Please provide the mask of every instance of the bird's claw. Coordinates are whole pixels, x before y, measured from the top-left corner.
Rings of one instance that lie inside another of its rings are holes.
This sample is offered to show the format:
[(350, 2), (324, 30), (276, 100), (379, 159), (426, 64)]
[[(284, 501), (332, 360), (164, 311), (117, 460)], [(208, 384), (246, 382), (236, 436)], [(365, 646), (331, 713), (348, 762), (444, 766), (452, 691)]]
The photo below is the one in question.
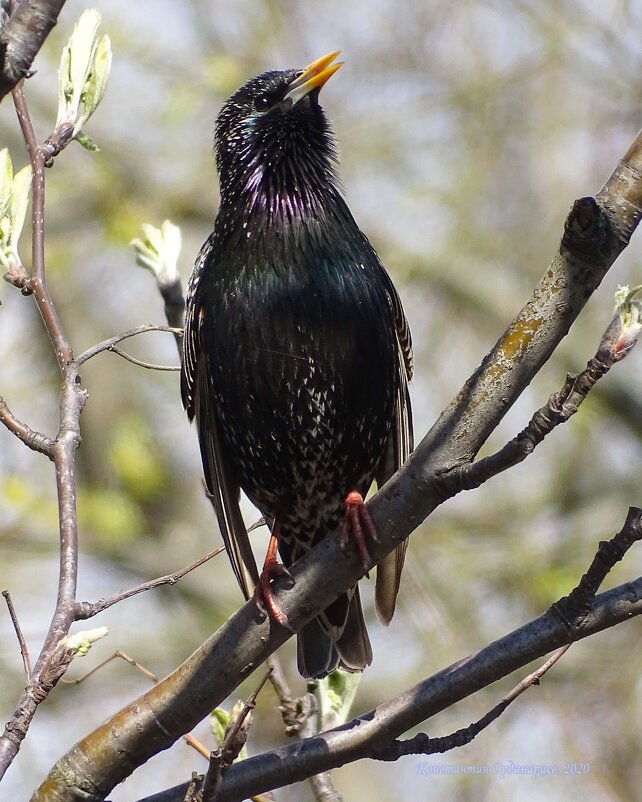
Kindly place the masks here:
[(354, 542), (361, 560), (362, 565), (367, 576), (369, 571), (373, 566), (373, 562), (368, 551), (364, 535), (364, 531), (375, 543), (379, 540), (374, 524), (361, 494), (356, 491), (352, 491), (346, 497), (344, 504), (345, 512), (340, 534), (340, 547), (345, 550), (351, 538)]
[(293, 586), (295, 581), (291, 574), (285, 566), (275, 560), (272, 562), (266, 562), (261, 573), (258, 584), (256, 587), (253, 598), (258, 607), (279, 624), (290, 631), (294, 631), (289, 622), (288, 618), (279, 605), (274, 596), (272, 584), (275, 580), (285, 578), (289, 583), (289, 587)]

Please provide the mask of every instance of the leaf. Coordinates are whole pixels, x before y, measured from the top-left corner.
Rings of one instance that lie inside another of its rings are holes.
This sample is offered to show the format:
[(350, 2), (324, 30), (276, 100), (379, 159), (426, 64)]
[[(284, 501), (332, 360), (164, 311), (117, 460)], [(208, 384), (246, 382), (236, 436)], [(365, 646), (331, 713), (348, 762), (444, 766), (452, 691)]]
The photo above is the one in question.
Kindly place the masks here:
[(100, 151), (95, 141), (90, 137), (83, 131), (79, 131), (75, 134), (74, 138), (82, 147), (89, 151), (94, 152)]
[(79, 131), (96, 109), (104, 96), (111, 67), (112, 55), (110, 38), (105, 34), (99, 42), (96, 49), (94, 62), (92, 66), (92, 70), (85, 84), (81, 98), (83, 106), (83, 112), (75, 125)]
[[(56, 128), (71, 122), (74, 126), (74, 136), (86, 150), (98, 150), (92, 140), (82, 133), (82, 128), (96, 109), (104, 95), (110, 71), (112, 58), (110, 38), (105, 35), (98, 39), (98, 30), (102, 18), (100, 12), (95, 9), (87, 9), (81, 16), (75, 26), (68, 43), (62, 51), (59, 72), (59, 102)], [(81, 103), (83, 108), (80, 114)]]
[(10, 247), (17, 256), (17, 246), (24, 224), (29, 201), (32, 177), (32, 167), (28, 165), (23, 168), (15, 175), (12, 183), (11, 204), (11, 224)]
[(77, 109), (86, 81), (91, 71), (97, 45), (97, 33), (102, 17), (99, 11), (95, 9), (88, 9), (83, 12), (75, 26), (68, 44), (70, 52), (70, 79), (73, 86), (73, 96), (76, 100), (75, 105)]
[(7, 148), (0, 150), (0, 218), (9, 214), (11, 201), (13, 174), (13, 168), (12, 161)]
[(148, 223), (141, 224), (145, 239), (134, 238), (129, 244), (136, 250), (136, 261), (138, 265), (151, 271), (156, 278), (158, 285), (162, 287), (172, 284), (178, 277), (177, 263), (180, 253), (182, 241), (180, 228), (176, 226), (169, 220), (165, 220), (160, 229)]

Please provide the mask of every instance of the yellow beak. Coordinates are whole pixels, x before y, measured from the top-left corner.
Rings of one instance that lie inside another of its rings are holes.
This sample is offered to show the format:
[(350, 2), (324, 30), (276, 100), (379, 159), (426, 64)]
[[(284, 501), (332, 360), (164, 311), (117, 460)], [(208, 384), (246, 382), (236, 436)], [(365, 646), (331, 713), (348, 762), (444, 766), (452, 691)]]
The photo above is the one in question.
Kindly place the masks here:
[(285, 96), (291, 100), (293, 105), (310, 93), (313, 89), (322, 87), (329, 79), (343, 64), (342, 62), (331, 64), (340, 53), (340, 51), (334, 51), (312, 62), (303, 71), (290, 85), (289, 89)]

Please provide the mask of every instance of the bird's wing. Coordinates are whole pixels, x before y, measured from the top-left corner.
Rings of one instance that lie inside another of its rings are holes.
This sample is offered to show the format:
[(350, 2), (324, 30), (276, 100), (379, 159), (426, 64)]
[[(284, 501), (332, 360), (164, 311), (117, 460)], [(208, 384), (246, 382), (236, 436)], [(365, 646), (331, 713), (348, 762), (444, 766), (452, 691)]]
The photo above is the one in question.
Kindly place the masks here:
[(189, 287), (183, 346), (183, 359), (181, 377), (181, 391), (183, 403), (190, 419), (196, 419), (204, 473), (207, 490), (215, 510), (222, 537), (237, 580), (246, 598), (251, 596), (258, 582), (258, 573), (246, 528), (239, 507), (240, 487), (233, 477), (225, 451), (219, 420), (214, 405), (214, 389), (210, 380), (206, 362), (207, 356), (201, 342), (201, 306), (193, 301), (197, 290), (199, 274), (195, 273)]
[[(394, 420), (384, 455), (378, 469), (376, 479), (379, 488), (401, 467), (408, 458), (414, 446), (413, 439), (412, 413), (408, 389), (413, 370), (412, 344), (409, 326), (397, 291), (386, 272), (386, 286), (393, 316), (398, 350), (399, 377)], [(393, 617), (408, 542), (407, 538), (390, 554), (379, 563), (377, 569), (375, 598), (377, 614), (381, 621), (387, 625)]]

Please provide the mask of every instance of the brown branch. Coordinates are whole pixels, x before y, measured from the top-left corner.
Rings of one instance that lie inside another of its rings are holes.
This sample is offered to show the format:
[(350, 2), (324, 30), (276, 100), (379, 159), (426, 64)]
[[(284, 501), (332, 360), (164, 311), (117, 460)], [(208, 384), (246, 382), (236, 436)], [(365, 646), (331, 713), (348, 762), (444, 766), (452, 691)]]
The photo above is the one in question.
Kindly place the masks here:
[(64, 375), (65, 366), (73, 360), (73, 351), (64, 331), (46, 284), (45, 275), (45, 165), (49, 153), (38, 145), (23, 91), (20, 87), (13, 94), (14, 103), (29, 155), (32, 169), (32, 275), (26, 282), (22, 291), (33, 295), (54, 348), (60, 369)]
[(394, 740), (385, 746), (374, 749), (368, 756), (373, 759), (384, 761), (393, 761), (410, 754), (434, 754), (443, 753), (466, 745), (473, 741), (475, 737), (492, 723), (528, 688), (534, 685), (539, 685), (540, 680), (568, 650), (572, 644), (566, 644), (560, 648), (541, 666), (522, 680), (491, 710), (476, 722), (447, 736), (431, 738), (424, 733), (420, 733), (410, 739), (400, 740)]
[(184, 576), (219, 554), (224, 550), (225, 546), (221, 546), (179, 571), (142, 583), (130, 589), (118, 593), (113, 596), (93, 603), (79, 601), (76, 605), (76, 620), (85, 620), (130, 597), (167, 584), (174, 585)]
[(9, 409), (4, 400), (0, 396), (0, 422), (4, 424), (8, 430), (18, 437), (23, 443), (33, 450), (44, 454), (53, 460), (53, 448), (54, 442), (42, 433), (34, 431), (29, 427), (17, 419)]
[(80, 354), (75, 360), (77, 365), (81, 365), (98, 354), (107, 351), (113, 351), (115, 345), (124, 340), (138, 335), (144, 333), (152, 331), (169, 332), (178, 337), (182, 336), (182, 329), (173, 327), (150, 324), (143, 324), (133, 329), (105, 340), (93, 346)]
[(15, 9), (0, 31), (0, 100), (14, 88), (20, 80), (28, 76), (32, 63), (48, 35), (57, 22), (58, 16), (64, 5), (65, 0), (24, 0)]
[(170, 366), (151, 363), (138, 359), (120, 349), (116, 346), (113, 346), (107, 350), (119, 356), (129, 362), (137, 366), (152, 370), (168, 372), (177, 372), (181, 370), (181, 366)]
[(31, 163), (35, 161), (38, 148), (38, 144), (24, 95), (22, 85), (18, 85), (13, 91), (13, 98), (14, 106), (23, 137)]
[[(76, 602), (75, 598), (78, 570), (78, 542), (76, 500), (77, 485), (75, 452), (80, 443), (80, 416), (86, 400), (86, 393), (82, 388), (77, 364), (73, 363), (73, 351), (65, 333), (45, 281), (45, 165), (47, 150), (38, 146), (24, 95), (20, 89), (12, 95), (32, 165), (32, 275), (24, 282), (23, 293), (33, 294), (47, 332), (53, 344), (62, 379), (58, 433), (47, 454), (54, 462), (58, 503), (60, 558), (57, 598), (52, 620), (29, 682), (0, 738), (0, 780), (16, 755), (39, 705), (61, 678), (74, 655), (59, 648), (75, 620)], [(26, 1), (17, 9), (16, 16), (23, 9), (36, 4)], [(19, 432), (21, 427), (5, 415), (6, 420)]]
[(27, 682), (30, 683), (32, 674), (29, 652), (26, 643), (9, 591), (6, 590), (1, 592), (5, 599), (10, 617), (18, 640)]
[[(433, 479), (459, 464), (471, 461), (501, 419), (556, 348), (636, 228), (642, 214), (642, 134), (637, 139), (595, 200), (586, 197), (575, 203), (567, 219), (560, 249), (522, 310), (402, 468), (368, 504), (380, 541), (369, 545), (374, 562), (379, 562), (412, 532), (441, 502)], [(100, 799), (147, 759), (170, 744), (228, 696), (237, 685), (287, 639), (291, 633), (261, 618), (254, 604), (249, 602), (167, 679), (90, 734), (60, 759), (35, 795), (32, 802), (56, 802), (68, 794), (74, 778), (93, 789), (88, 802)], [(342, 551), (336, 537), (327, 537), (291, 568), (297, 584), (287, 592), (277, 591), (278, 602), (294, 629), (298, 629), (359, 579), (363, 572), (357, 554)], [(551, 613), (525, 627), (522, 635), (529, 635), (534, 648), (524, 650), (521, 640), (507, 641), (515, 653), (484, 652), (483, 682), (521, 666), (525, 650), (532, 660), (570, 641), (569, 632)], [(305, 778), (333, 765), (323, 742), (324, 761), (307, 763)], [(633, 582), (617, 601), (638, 614), (640, 599), (629, 602)], [(401, 714), (394, 724), (405, 724), (411, 716)], [(357, 741), (371, 729), (359, 726)], [(408, 725), (387, 735), (393, 738), (408, 729)], [(611, 621), (622, 620), (609, 608)], [(308, 755), (309, 740), (300, 746)], [(58, 778), (65, 777), (64, 792)], [(117, 758), (126, 752), (127, 762)], [(496, 654), (497, 663), (487, 662)], [(355, 735), (348, 727), (347, 738)]]
[[(120, 650), (118, 650), (80, 677), (72, 680), (61, 679), (61, 683), (65, 685), (77, 685), (83, 682), (101, 670), (107, 665), (116, 659), (121, 659), (133, 667), (141, 673), (155, 685), (160, 681), (158, 677), (141, 664), (125, 653)], [(210, 757), (210, 751), (199, 741), (192, 735), (188, 733), (182, 736), (184, 741), (197, 752), (207, 759)]]
[[(337, 728), (301, 742), (278, 748), (247, 759), (231, 766), (222, 783), (219, 802), (235, 802), (266, 790), (282, 787), (305, 779), (314, 774), (367, 757), (373, 750), (496, 681), (535, 660), (568, 644), (590, 636), (642, 613), (642, 578), (599, 594), (591, 611), (576, 629), (570, 629), (553, 608), (474, 654), (449, 666), (396, 697), (378, 704), (376, 708)], [(179, 802), (185, 793), (187, 785), (183, 784), (146, 798), (138, 802)], [(57, 795), (45, 796), (56, 787), (46, 783), (31, 800), (54, 802), (71, 798)], [(98, 799), (95, 793), (89, 800)]]
[(245, 702), (242, 708), (226, 728), (224, 736), (219, 748), (210, 754), (210, 764), (204, 782), (202, 794), (202, 802), (216, 802), (221, 781), (228, 768), (238, 757), (247, 740), (251, 723), (250, 715), (255, 706), (258, 695), (269, 679), (272, 670), (268, 669), (257, 687)]
[(620, 348), (622, 328), (619, 313), (612, 321), (602, 338), (596, 355), (589, 360), (585, 369), (577, 377), (569, 373), (561, 390), (551, 395), (546, 405), (535, 412), (526, 428), (497, 452), (476, 462), (457, 466), (435, 478), (432, 486), (443, 502), (464, 490), (476, 489), (491, 478), (525, 460), (545, 438), (558, 426), (567, 422), (577, 411), (597, 382), (606, 375), (613, 365), (629, 354), (636, 341), (628, 342), (626, 350)]

